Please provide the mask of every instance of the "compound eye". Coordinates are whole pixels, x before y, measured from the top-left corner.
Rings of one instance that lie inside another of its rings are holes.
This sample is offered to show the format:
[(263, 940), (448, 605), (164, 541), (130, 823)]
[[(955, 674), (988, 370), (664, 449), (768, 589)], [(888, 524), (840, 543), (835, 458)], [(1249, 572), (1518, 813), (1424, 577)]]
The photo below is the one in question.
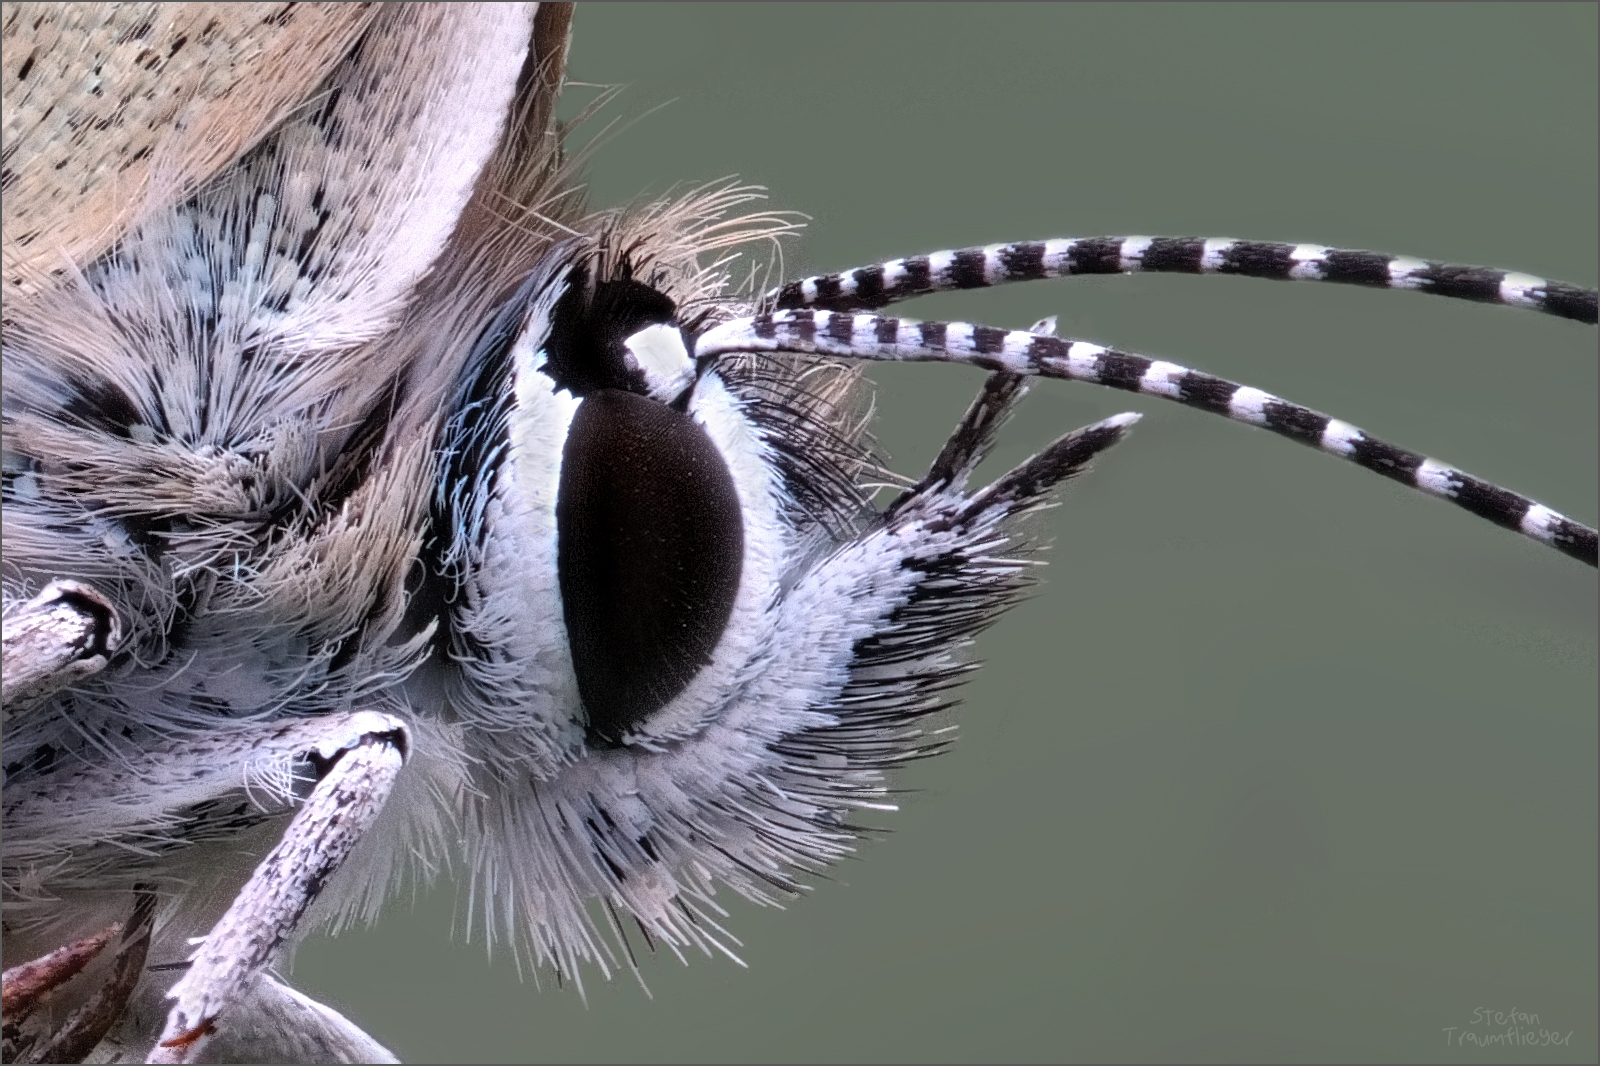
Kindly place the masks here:
[[(556, 506), (558, 574), (571, 653), (592, 743), (615, 744), (681, 692), (708, 662), (727, 624), (740, 584), (744, 550), (744, 527), (738, 495), (728, 465), (706, 431), (690, 415), (636, 392), (606, 387), (586, 394), (574, 415), (564, 447)], [(644, 363), (656, 358), (666, 338), (651, 335), (628, 349)]]

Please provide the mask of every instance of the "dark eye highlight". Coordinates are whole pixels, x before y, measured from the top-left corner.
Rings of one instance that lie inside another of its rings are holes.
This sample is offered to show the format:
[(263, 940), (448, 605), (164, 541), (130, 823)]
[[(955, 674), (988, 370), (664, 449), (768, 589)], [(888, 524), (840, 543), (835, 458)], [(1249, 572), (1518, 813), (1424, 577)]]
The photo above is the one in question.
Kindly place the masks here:
[(592, 743), (614, 744), (683, 690), (708, 661), (726, 626), (740, 585), (745, 534), (739, 501), (729, 468), (708, 434), (692, 417), (657, 401), (620, 389), (600, 389), (587, 395), (574, 416), (563, 453), (556, 512), (559, 581), (572, 656)]

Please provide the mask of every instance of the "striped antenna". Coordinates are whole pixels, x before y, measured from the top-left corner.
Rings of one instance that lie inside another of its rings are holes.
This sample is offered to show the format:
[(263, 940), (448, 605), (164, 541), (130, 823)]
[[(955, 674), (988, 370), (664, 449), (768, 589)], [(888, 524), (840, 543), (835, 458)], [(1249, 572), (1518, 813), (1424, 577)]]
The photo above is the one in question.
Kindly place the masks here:
[(805, 310), (789, 310), (731, 320), (702, 334), (694, 344), (697, 358), (752, 352), (799, 353), (884, 361), (924, 361), (969, 364), (986, 370), (1078, 380), (1163, 398), (1267, 430), (1344, 459), (1430, 495), (1441, 497), (1498, 525), (1516, 531), (1590, 565), (1597, 566), (1597, 532), (1534, 501), (1442, 463), (1374, 438), (1352, 425), (1262, 391), (1177, 365), (1080, 341), (964, 323), (920, 321), (877, 315)]
[(1597, 319), (1597, 291), (1517, 272), (1315, 245), (1249, 241), (1223, 238), (1127, 236), (1032, 241), (942, 251), (790, 282), (766, 295), (775, 309), (873, 310), (916, 295), (1070, 276), (1145, 273), (1222, 274), (1281, 280), (1316, 281), (1419, 291), (1457, 299), (1524, 308), (1593, 325)]

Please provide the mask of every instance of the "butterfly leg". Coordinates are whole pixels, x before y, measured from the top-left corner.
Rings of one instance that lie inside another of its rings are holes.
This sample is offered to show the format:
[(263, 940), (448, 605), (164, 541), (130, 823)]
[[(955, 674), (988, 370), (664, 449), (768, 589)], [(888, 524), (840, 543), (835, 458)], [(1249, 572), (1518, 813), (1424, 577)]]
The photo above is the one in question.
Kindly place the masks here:
[(193, 956), (184, 975), (166, 995), (174, 1001), (158, 1041), (146, 1061), (156, 1063), (196, 1062), (219, 1022), (240, 1006), (255, 1007), (263, 970), (297, 925), (329, 877), (336, 871), (381, 811), (407, 755), (408, 733), (398, 718), (375, 712), (360, 712), (343, 719), (344, 728), (334, 737), (324, 732), (327, 720), (286, 723), (285, 731), (307, 726), (323, 734), (304, 751), (319, 777), (278, 843), (258, 867)]
[(100, 592), (81, 582), (56, 579), (38, 595), (5, 614), (3, 632), (3, 681), (0, 685), (0, 699), (8, 719), (39, 704), (64, 687), (104, 669), (110, 654), (120, 643), (122, 629), (116, 610)]
[(233, 1008), (227, 1021), (206, 1046), (203, 1059), (212, 1062), (349, 1063), (393, 1063), (399, 1060), (388, 1050), (346, 1018), (330, 1008), (293, 989), (269, 973), (260, 974), (244, 998)]
[[(40, 958), (7, 970), (4, 976), (5, 1062), (15, 1063), (83, 1062), (121, 1017), (141, 977), (150, 943), (156, 899), (154, 894), (144, 890), (137, 894), (132, 918), (67, 945)], [(118, 946), (109, 974), (89, 998), (49, 1032), (25, 1034), (23, 1028), (35, 1006), (57, 988), (67, 983), (107, 948), (114, 938)]]

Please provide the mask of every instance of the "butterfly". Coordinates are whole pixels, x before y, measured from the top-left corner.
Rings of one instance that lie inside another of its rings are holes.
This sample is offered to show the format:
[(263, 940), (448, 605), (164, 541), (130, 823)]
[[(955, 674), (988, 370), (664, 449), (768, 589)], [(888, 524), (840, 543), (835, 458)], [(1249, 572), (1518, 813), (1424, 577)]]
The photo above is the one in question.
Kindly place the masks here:
[[(1147, 350), (1157, 350), (1165, 352), (1172, 352), (1174, 358), (1178, 358), (1185, 363), (1205, 365), (1209, 369), (1216, 369), (1214, 364), (1201, 362), (1202, 360), (1189, 355), (1188, 349), (1180, 352), (1177, 348), (1161, 348), (1160, 346), (1147, 344), (1142, 347)], [(1088, 492), (1094, 484), (1095, 479), (1107, 477), (1112, 471), (1113, 460), (1120, 457), (1114, 452), (1107, 460), (1102, 469), (1092, 478), (1079, 483), (1072, 499), (1077, 499), (1076, 492)], [(1041, 431), (1034, 440), (1019, 445), (1020, 450), (1016, 457), (1020, 459), (1036, 446), (1038, 441), (1048, 439), (1056, 429), (1062, 428), (1060, 424), (1056, 424)], [(1247, 443), (1250, 451), (1266, 450), (1266, 442), (1260, 439), (1260, 435), (1250, 434), (1240, 434)], [(1325, 287), (1305, 287), (1316, 290), (1315, 295), (1323, 299), (1337, 299), (1337, 296), (1329, 297), (1330, 290)], [(1035, 389), (1034, 393), (1030, 400), (1030, 404), (1038, 404), (1049, 390), (1045, 389)], [(1519, 328), (1526, 328), (1526, 319), (1530, 316), (1507, 315), (1516, 320), (1514, 325)], [(1065, 567), (1057, 566), (1056, 571), (1056, 579), (1053, 588), (1058, 588), (1062, 579), (1060, 573)], [(865, 260), (871, 256), (858, 255), (853, 258), (846, 258), (842, 261), (847, 263)], [(1298, 399), (1303, 398), (1291, 392), (1288, 388), (1277, 386), (1274, 381), (1274, 387), (1279, 388), (1286, 394)], [(1449, 310), (1460, 313), (1470, 313), (1478, 309), (1465, 309), (1452, 306)], [(956, 410), (952, 411), (946, 421), (953, 422), (959, 415), (959, 402)], [(1313, 456), (1302, 456), (1295, 450), (1288, 450), (1294, 453), (1296, 459), (1304, 458), (1309, 462), (1317, 458)], [(1145, 425), (1141, 427), (1141, 433), (1133, 439), (1138, 440), (1149, 427), (1150, 419), (1147, 418)], [(1054, 557), (1058, 562), (1066, 562), (1059, 548)], [(1372, 424), (1374, 420), (1363, 415), (1360, 420), (1363, 424)], [(997, 290), (992, 294), (982, 294), (986, 296), (1000, 297), (1005, 290)], [(1454, 454), (1443, 448), (1438, 449), (1447, 457), (1455, 458)], [(889, 407), (887, 395), (879, 401), (885, 408)], [(968, 392), (972, 386), (969, 380), (961, 382)], [(1411, 297), (1413, 302), (1428, 303), (1420, 297)], [(1099, 331), (1095, 331), (1098, 339), (1109, 342), (1109, 338), (1099, 335)], [(1070, 332), (1075, 335), (1080, 331), (1075, 328), (1070, 330), (1063, 329), (1063, 333)], [(1012, 429), (1008, 431), (1007, 436), (1017, 431), (1020, 427), (1013, 425)], [(1131, 282), (1117, 280), (1113, 283), (1120, 285), (1127, 285)], [(1107, 408), (1102, 407), (1101, 412), (1109, 413), (1116, 408)], [(856, 880), (860, 876), (852, 870), (851, 879)], [(1398, 294), (1381, 294), (1393, 296), (1397, 299), (1404, 299)], [(1248, 285), (1252, 283), (1240, 282), (1232, 283), (1239, 285)], [(1085, 282), (1064, 283), (1070, 285), (1084, 284)], [(1110, 397), (1106, 402), (1122, 398), (1120, 397)], [(1224, 430), (1233, 429), (1236, 427), (1220, 427)], [(1331, 403), (1326, 406), (1339, 410)], [(936, 317), (931, 310), (927, 316)], [(582, 24), (582, 18), (580, 14), (580, 35)], [(1196, 285), (1203, 284), (1199, 282), (1187, 282)], [(1191, 419), (1190, 422), (1198, 422), (1200, 419)], [(1278, 296), (1277, 299), (1285, 299), (1289, 297)], [(1179, 417), (1175, 411), (1171, 417)], [(921, 245), (927, 245), (928, 241), (924, 240)], [(915, 470), (917, 465), (913, 464), (911, 469)], [(1381, 485), (1376, 491), (1382, 492)], [(1275, 289), (1280, 290), (1285, 287), (1280, 286)], [(788, 920), (793, 920), (794, 916), (790, 916)], [(1173, 279), (1178, 280), (1188, 281), (1188, 279)], [(971, 317), (981, 317), (976, 314)], [(1089, 419), (1080, 419), (1081, 422)], [(681, 173), (680, 170), (673, 173)], [(1245, 377), (1241, 373), (1239, 377)], [(955, 240), (950, 243), (957, 243)], [(1380, 294), (1370, 294), (1375, 296)], [(1162, 412), (1164, 416), (1167, 412)], [(1265, 283), (1256, 283), (1262, 285)]]

